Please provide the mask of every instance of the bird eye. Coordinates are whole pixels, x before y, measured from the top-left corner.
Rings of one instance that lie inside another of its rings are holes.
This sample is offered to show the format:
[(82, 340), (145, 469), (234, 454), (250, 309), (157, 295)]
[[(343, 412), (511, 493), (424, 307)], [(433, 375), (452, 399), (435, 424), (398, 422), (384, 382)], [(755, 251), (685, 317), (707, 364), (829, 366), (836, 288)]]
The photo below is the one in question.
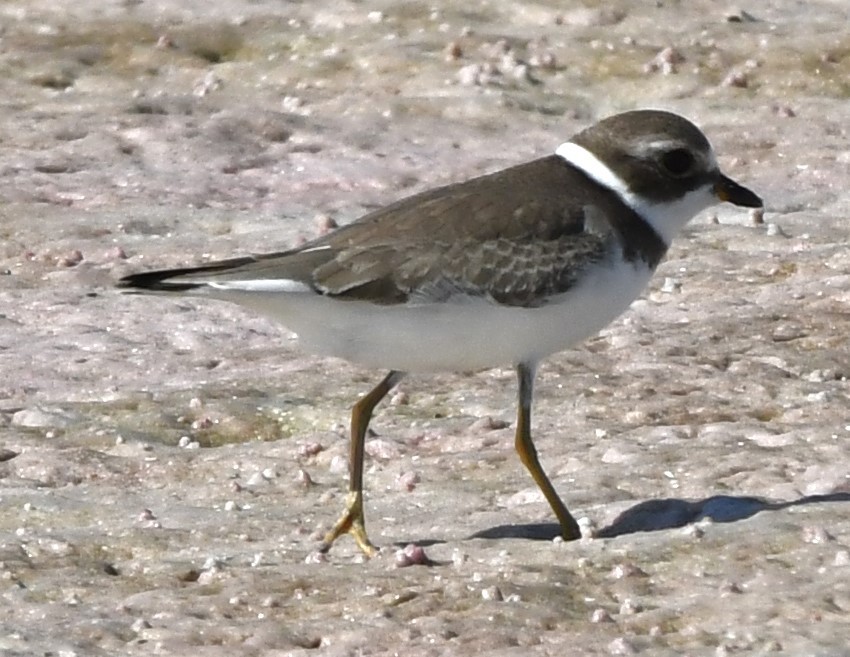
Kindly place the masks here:
[(676, 148), (663, 153), (661, 157), (661, 164), (666, 171), (670, 174), (677, 177), (681, 177), (690, 173), (694, 167), (695, 161), (694, 157), (691, 152), (683, 148)]

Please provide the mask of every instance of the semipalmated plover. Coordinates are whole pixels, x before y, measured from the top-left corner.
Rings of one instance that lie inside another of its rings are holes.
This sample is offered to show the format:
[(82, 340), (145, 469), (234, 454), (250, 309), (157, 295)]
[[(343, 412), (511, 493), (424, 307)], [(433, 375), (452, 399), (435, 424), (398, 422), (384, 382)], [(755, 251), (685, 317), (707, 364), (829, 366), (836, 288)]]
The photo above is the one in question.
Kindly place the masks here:
[(231, 301), (268, 315), (295, 331), (308, 349), (390, 372), (354, 405), (351, 420), (350, 481), (345, 510), (320, 547), (325, 552), (342, 533), (351, 533), (361, 550), (370, 555), (376, 551), (365, 530), (362, 491), (365, 435), (374, 408), (408, 371), (469, 371), (510, 364), (516, 368), (519, 388), (515, 448), (555, 513), (565, 540), (579, 539), (581, 531), (540, 466), (530, 433), (534, 373), (541, 359), (568, 348), (605, 327), (640, 295), (676, 234), (695, 214), (722, 200), (744, 207), (762, 207), (760, 197), (722, 174), (704, 133), (683, 117), (663, 111), (641, 110), (614, 115), (584, 130), (556, 148), (555, 154), (507, 169), (405, 198), (298, 248), (284, 252), (244, 257), (187, 268), (134, 274), (121, 279), (120, 286), (145, 291), (184, 293)]

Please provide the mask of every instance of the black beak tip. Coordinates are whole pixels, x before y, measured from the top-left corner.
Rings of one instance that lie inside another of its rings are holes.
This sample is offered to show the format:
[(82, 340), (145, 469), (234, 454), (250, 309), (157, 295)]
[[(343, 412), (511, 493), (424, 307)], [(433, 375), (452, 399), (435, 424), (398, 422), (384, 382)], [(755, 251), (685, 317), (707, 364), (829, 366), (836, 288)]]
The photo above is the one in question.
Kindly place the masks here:
[(761, 208), (765, 205), (760, 197), (750, 190), (722, 174), (720, 179), (715, 186), (715, 194), (720, 200), (729, 202), (737, 206), (753, 208)]

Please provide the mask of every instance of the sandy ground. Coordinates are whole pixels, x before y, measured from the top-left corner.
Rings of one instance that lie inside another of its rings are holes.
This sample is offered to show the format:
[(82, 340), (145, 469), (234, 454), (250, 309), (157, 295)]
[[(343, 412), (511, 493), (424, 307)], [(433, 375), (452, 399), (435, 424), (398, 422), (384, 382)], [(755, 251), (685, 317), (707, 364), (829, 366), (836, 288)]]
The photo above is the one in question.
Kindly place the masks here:
[[(0, 530), (0, 651), (1, 655), (632, 655), (850, 655), (850, 347), (850, 254), (847, 249), (850, 166), (850, 10), (843, 0), (761, 2), (739, 8), (720, 2), (344, 2), (10, 1), (0, 4)], [(513, 453), (514, 375), (509, 369), (409, 379), (375, 419), (366, 473), (368, 523), (383, 553), (365, 564), (349, 539), (341, 539), (325, 561), (314, 556), (317, 540), (341, 510), (346, 482), (347, 410), (382, 374), (304, 355), (286, 330), (224, 303), (121, 296), (111, 286), (125, 272), (283, 248), (408, 193), (546, 154), (573, 132), (612, 112), (647, 105), (685, 113), (707, 130), (726, 172), (767, 199), (764, 225), (728, 206), (699, 217), (674, 247), (644, 298), (599, 337), (544, 364), (536, 387), (535, 432), (544, 466), (592, 538), (560, 543), (548, 507)], [(395, 550), (412, 542), (422, 546), (432, 565), (404, 567)]]

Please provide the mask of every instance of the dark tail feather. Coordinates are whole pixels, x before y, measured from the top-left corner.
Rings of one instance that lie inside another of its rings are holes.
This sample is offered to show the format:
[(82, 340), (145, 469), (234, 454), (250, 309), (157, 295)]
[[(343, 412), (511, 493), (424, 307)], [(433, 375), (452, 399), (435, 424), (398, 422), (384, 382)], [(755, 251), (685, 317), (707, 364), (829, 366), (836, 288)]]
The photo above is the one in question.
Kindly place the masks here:
[(174, 292), (184, 292), (204, 286), (206, 282), (193, 280), (195, 276), (234, 268), (255, 261), (250, 257), (246, 257), (228, 260), (205, 266), (143, 272), (127, 275), (118, 280), (117, 287), (128, 290)]

